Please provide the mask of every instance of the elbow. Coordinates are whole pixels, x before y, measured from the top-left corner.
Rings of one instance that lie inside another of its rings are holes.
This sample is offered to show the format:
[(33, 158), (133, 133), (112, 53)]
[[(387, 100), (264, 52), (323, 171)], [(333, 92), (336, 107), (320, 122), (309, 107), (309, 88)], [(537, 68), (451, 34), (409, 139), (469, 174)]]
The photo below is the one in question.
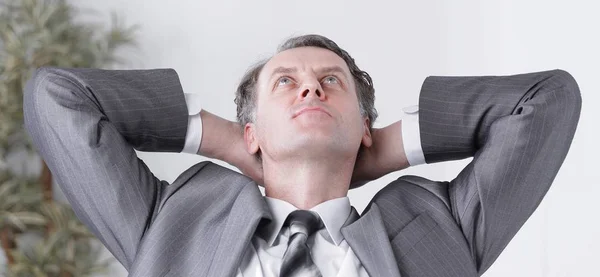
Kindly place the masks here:
[(573, 76), (568, 72), (561, 69), (557, 69), (553, 70), (553, 74), (552, 79), (557, 83), (562, 87), (562, 93), (565, 93), (564, 102), (565, 106), (563, 107), (567, 110), (562, 110), (559, 112), (573, 112), (579, 115), (581, 108), (582, 103), (582, 99), (579, 87), (577, 82)]
[(26, 83), (23, 92), (23, 106), (24, 126), (27, 133), (34, 138), (38, 135), (43, 135), (43, 129), (60, 122), (65, 114), (60, 112), (64, 101), (70, 94), (63, 93), (67, 90), (73, 92), (74, 88), (71, 81), (63, 69), (48, 67), (42, 67), (35, 70), (30, 78)]
[(27, 132), (32, 136), (32, 131), (36, 130), (41, 118), (40, 111), (44, 108), (44, 104), (47, 104), (46, 93), (47, 88), (51, 82), (49, 76), (51, 74), (48, 68), (38, 68), (33, 72), (31, 77), (26, 83), (23, 92), (23, 106), (24, 126)]
[(554, 119), (554, 122), (562, 122), (559, 124), (554, 124), (555, 127), (570, 135), (571, 139), (578, 125), (582, 103), (582, 99), (579, 87), (574, 77), (569, 72), (560, 69), (552, 70), (552, 74), (548, 80), (548, 91), (553, 91), (554, 95), (551, 97), (549, 96), (546, 103)]

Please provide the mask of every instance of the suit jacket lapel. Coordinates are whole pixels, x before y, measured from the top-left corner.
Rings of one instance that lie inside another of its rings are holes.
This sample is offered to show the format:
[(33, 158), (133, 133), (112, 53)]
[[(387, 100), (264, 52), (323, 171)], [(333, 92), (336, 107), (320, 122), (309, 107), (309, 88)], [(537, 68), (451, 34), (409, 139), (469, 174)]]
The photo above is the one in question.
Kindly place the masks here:
[[(244, 253), (248, 246), (261, 220), (272, 221), (272, 214), (260, 191), (256, 185), (246, 185), (233, 206), (227, 221), (227, 227), (223, 231), (222, 238), (216, 249), (214, 258), (209, 271), (209, 276), (235, 276)], [(379, 209), (376, 203), (372, 203), (370, 209), (361, 217), (353, 206), (351, 212), (341, 229), (342, 234), (366, 270), (370, 277), (386, 276), (393, 277), (401, 277), (393, 252), (382, 221)]]
[(379, 209), (376, 203), (372, 203), (370, 208), (360, 219), (354, 207), (352, 207), (351, 215), (341, 229), (342, 234), (366, 270), (370, 277), (386, 276), (397, 277), (401, 276), (386, 232), (383, 223)]
[(235, 276), (244, 253), (248, 246), (261, 220), (272, 221), (272, 215), (257, 185), (252, 183), (245, 186), (238, 198), (235, 202), (228, 218), (226, 227), (223, 232), (210, 268), (208, 276), (221, 276), (226, 277)]

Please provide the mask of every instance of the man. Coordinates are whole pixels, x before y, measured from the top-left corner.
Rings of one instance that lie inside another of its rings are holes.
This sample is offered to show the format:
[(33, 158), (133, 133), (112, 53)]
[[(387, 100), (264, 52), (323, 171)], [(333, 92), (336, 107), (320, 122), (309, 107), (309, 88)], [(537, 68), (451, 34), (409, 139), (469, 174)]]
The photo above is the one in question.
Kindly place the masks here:
[[(309, 35), (289, 39), (272, 58), (252, 68), (243, 79), (237, 92), (238, 123), (230, 122), (203, 110), (198, 114), (198, 103), (184, 94), (175, 71), (168, 69), (112, 71), (92, 69), (40, 68), (26, 87), (24, 100), (25, 126), (79, 217), (126, 268), (131, 276), (480, 276), (486, 271), (542, 200), (568, 152), (580, 114), (581, 98), (577, 83), (568, 72), (557, 70), (507, 76), (453, 77), (426, 77), (420, 93), (418, 114), (406, 116), (413, 123), (400, 121), (381, 129), (371, 128), (376, 115), (371, 77), (358, 68), (348, 53), (323, 36)], [(453, 181), (434, 181), (415, 176), (403, 176), (379, 190), (360, 217), (346, 198), (348, 189), (412, 165), (460, 159), (474, 157)], [(132, 149), (144, 151), (189, 152), (224, 160), (240, 169), (248, 177), (207, 161), (196, 164), (181, 174), (172, 184), (156, 179)], [(266, 198), (261, 195), (257, 185), (265, 186)]]

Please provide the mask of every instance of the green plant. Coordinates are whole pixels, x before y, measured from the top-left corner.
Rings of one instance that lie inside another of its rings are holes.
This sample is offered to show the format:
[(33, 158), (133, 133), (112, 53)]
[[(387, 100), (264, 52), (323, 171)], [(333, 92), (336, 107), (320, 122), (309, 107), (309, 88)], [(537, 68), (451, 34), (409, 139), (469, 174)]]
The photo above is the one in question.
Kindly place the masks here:
[[(26, 170), (9, 164), (9, 157), (17, 153), (36, 153), (23, 127), (22, 95), (25, 82), (29, 79), (34, 69), (44, 66), (105, 68), (122, 62), (115, 52), (125, 46), (135, 46), (134, 36), (137, 26), (124, 26), (116, 15), (112, 14), (111, 27), (105, 31), (101, 25), (79, 21), (77, 17), (82, 12), (64, 0), (0, 0), (0, 242), (7, 258), (9, 276), (46, 276), (50, 277), (87, 276), (104, 270), (112, 260), (99, 261), (100, 243), (77, 218), (69, 206), (53, 200), (51, 173), (42, 160), (40, 175), (25, 174)], [(27, 167), (32, 165), (22, 164)]]

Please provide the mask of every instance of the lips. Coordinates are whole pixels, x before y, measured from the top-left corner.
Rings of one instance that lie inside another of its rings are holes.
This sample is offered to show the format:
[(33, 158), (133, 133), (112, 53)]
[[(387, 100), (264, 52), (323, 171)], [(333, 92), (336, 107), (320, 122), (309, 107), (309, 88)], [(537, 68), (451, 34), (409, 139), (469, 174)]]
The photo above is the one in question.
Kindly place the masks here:
[(310, 111), (320, 111), (325, 113), (331, 116), (327, 111), (322, 108), (318, 107), (308, 107), (301, 109), (293, 115), (296, 117), (305, 112)]

